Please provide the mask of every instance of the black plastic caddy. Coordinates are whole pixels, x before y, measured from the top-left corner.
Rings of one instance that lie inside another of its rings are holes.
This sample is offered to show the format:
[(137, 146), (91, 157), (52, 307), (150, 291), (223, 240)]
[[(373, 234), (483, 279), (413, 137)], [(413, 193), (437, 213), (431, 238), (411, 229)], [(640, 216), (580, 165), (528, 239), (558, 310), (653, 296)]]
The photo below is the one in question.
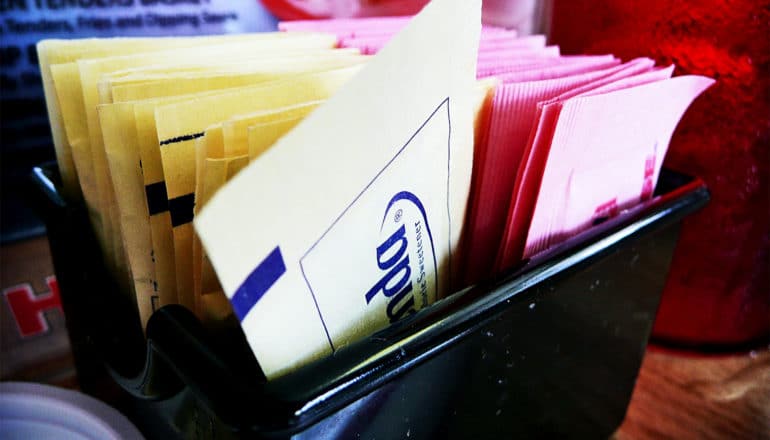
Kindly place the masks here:
[(148, 438), (396, 439), (579, 438), (608, 438), (621, 423), (625, 415), (657, 309), (682, 219), (708, 202), (709, 194), (702, 181), (664, 169), (654, 198), (531, 259), (501, 279), (461, 291), (376, 334), (277, 380), (266, 382), (236, 320), (207, 328), (182, 306), (166, 306), (153, 314), (143, 335), (134, 303), (118, 294), (104, 268), (83, 207), (62, 199), (54, 166), (35, 168), (30, 196), (45, 219), (82, 389), (120, 408)]

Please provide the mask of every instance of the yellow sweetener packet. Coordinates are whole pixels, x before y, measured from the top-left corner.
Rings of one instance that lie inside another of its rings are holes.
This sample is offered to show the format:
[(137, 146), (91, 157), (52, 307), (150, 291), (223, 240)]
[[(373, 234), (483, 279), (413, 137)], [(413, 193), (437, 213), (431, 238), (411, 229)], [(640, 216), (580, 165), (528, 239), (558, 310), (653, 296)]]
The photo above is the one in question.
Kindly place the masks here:
[(481, 24), (481, 0), (433, 0), (348, 83), (218, 191), (195, 218), (195, 227), (252, 349), (269, 380), (334, 351), (428, 305), (451, 291), (449, 271), (462, 233), (473, 159), (476, 64)]

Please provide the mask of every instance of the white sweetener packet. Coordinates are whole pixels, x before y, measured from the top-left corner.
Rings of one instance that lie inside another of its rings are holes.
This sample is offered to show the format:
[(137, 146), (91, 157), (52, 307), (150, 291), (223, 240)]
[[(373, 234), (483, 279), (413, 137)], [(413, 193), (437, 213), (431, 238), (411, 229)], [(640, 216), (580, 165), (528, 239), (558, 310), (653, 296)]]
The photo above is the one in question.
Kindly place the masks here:
[(195, 218), (195, 226), (254, 353), (269, 380), (332, 352), (428, 305), (451, 291), (449, 270), (459, 259), (454, 254), (460, 239), (469, 190), (473, 151), (474, 88), (480, 31), (480, 0), (433, 0), (341, 90), (227, 184), (208, 203)]

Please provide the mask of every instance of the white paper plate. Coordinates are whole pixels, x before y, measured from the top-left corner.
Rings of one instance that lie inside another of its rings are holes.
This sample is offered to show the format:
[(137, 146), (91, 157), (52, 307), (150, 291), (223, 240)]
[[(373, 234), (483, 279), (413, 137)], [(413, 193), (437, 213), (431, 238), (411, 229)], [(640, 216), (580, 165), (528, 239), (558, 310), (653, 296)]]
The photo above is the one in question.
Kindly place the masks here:
[(7, 439), (90, 439), (96, 440), (109, 439), (143, 439), (142, 435), (126, 417), (104, 403), (79, 392), (35, 383), (5, 382), (0, 384), (0, 438)]

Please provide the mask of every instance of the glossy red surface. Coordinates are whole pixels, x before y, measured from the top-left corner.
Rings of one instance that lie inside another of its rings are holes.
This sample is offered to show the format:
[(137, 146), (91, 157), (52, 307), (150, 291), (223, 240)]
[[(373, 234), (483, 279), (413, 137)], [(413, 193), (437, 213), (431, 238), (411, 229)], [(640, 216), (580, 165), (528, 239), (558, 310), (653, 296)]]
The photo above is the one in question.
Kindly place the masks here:
[(682, 2), (671, 0), (623, 1), (581, 0), (555, 1), (550, 38), (562, 47), (564, 53), (612, 53), (624, 59), (649, 55), (662, 64), (676, 63), (676, 74), (701, 74), (715, 78), (718, 82), (694, 103), (681, 122), (672, 140), (665, 166), (704, 178), (712, 193), (712, 202), (706, 209), (685, 221), (654, 330), (656, 338), (680, 345), (705, 345), (727, 347), (764, 341), (770, 334), (770, 2), (753, 0)]
[(330, 14), (313, 14), (295, 1), (279, 0), (259, 0), (269, 11), (281, 20), (300, 20), (322, 18), (329, 18)]
[(297, 20), (321, 18), (342, 17), (387, 16), (412, 15), (420, 11), (429, 0), (260, 0), (262, 4), (281, 20)]

